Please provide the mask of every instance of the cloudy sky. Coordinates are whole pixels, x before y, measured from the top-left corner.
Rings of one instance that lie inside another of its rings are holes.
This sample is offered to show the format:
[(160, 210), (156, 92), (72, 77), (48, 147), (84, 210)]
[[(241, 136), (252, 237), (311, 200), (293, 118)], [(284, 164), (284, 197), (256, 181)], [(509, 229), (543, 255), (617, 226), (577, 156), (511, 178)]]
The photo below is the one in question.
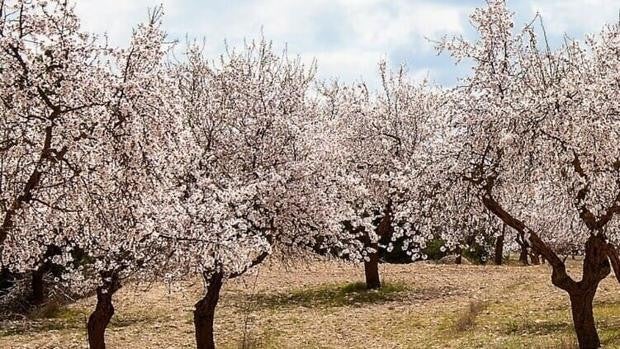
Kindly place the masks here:
[[(448, 56), (437, 56), (428, 38), (436, 39), (445, 34), (475, 35), (468, 21), (468, 15), (473, 8), (484, 5), (485, 0), (244, 0), (76, 0), (78, 12), (83, 20), (83, 26), (88, 30), (100, 33), (106, 32), (115, 44), (122, 44), (128, 41), (132, 25), (144, 19), (148, 8), (163, 4), (165, 13), (164, 26), (171, 38), (182, 39), (187, 36), (205, 38), (209, 54), (216, 56), (222, 52), (225, 38), (231, 46), (240, 46), (244, 38), (257, 38), (263, 30), (265, 37), (282, 49), (286, 43), (290, 54), (299, 54), (307, 61), (317, 58), (320, 78), (338, 77), (343, 80), (354, 81), (363, 78), (376, 85), (377, 62), (384, 57), (394, 66), (404, 63), (415, 78), (427, 77), (438, 83), (446, 85), (454, 84), (456, 75), (466, 67), (456, 68)], [(596, 32), (606, 23), (617, 21), (620, 8), (620, 0), (508, 0), (509, 7), (517, 13), (517, 24), (525, 24), (539, 11), (543, 16), (547, 31), (553, 42), (559, 43), (564, 33), (575, 38), (581, 38), (587, 33)]]

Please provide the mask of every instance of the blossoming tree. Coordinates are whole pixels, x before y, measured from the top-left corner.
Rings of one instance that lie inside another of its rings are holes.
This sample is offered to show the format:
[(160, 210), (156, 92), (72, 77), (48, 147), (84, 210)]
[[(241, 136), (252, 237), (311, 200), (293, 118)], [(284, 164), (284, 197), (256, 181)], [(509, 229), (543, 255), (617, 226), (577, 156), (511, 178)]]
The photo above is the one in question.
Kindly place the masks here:
[[(339, 150), (331, 159), (339, 176), (343, 201), (348, 213), (342, 226), (348, 231), (342, 233), (340, 239), (349, 244), (338, 252), (351, 260), (364, 260), (367, 288), (372, 289), (381, 287), (378, 269), (379, 248), (392, 251), (395, 241), (402, 240), (400, 247), (414, 260), (427, 258), (422, 252), (428, 240), (441, 229), (433, 218), (437, 191), (441, 186), (433, 177), (434, 169), (433, 160), (443, 132), (441, 109), (444, 94), (438, 89), (433, 89), (425, 83), (416, 84), (410, 80), (404, 67), (395, 72), (389, 71), (385, 62), (381, 62), (380, 69), (382, 88), (376, 93), (369, 91), (364, 83), (348, 86), (335, 83), (324, 88), (323, 93), (325, 101), (324, 111), (335, 134), (334, 147)], [(386, 244), (380, 243), (381, 239), (388, 240)]]
[[(52, 262), (65, 268), (64, 282), (69, 283), (75, 292), (96, 288), (97, 305), (87, 324), (90, 348), (105, 348), (104, 331), (113, 313), (112, 296), (121, 286), (124, 280), (143, 271), (153, 272), (155, 263), (163, 258), (161, 241), (153, 234), (155, 222), (163, 211), (158, 190), (165, 179), (164, 172), (175, 154), (168, 154), (175, 127), (162, 92), (166, 91), (162, 64), (164, 34), (159, 30), (161, 11), (154, 11), (148, 22), (136, 28), (128, 49), (109, 48), (94, 36), (81, 31), (71, 4), (64, 1), (1, 1), (0, 6), (0, 71), (2, 75), (1, 106), (2, 211), (3, 221), (0, 231), (0, 248), (3, 266), (22, 272), (33, 271), (40, 276), (40, 265)], [(74, 261), (74, 250), (78, 250), (88, 261)]]
[(264, 40), (250, 42), (241, 51), (229, 50), (217, 62), (208, 61), (199, 46), (189, 45), (186, 61), (172, 67), (172, 74), (178, 82), (177, 97), (186, 131), (186, 163), (178, 175), (178, 185), (170, 188), (178, 203), (177, 222), (164, 236), (175, 242), (176, 252), (173, 257), (177, 275), (199, 274), (204, 278), (205, 296), (195, 305), (194, 320), (198, 348), (214, 348), (213, 321), (221, 287), (226, 280), (240, 276), (266, 259), (278, 242), (294, 245), (305, 245), (309, 236), (329, 227), (330, 205), (322, 204), (321, 188), (317, 188), (319, 162), (311, 151), (317, 125), (312, 120), (314, 107), (308, 93), (313, 81), (313, 67), (306, 67), (298, 60), (275, 54), (270, 44)]
[[(540, 45), (533, 24), (514, 34), (512, 15), (502, 1), (489, 1), (488, 7), (474, 11), (472, 21), (480, 33), (479, 41), (471, 42), (459, 38), (442, 42), (442, 47), (449, 49), (456, 58), (473, 60), (473, 76), (463, 80), (456, 92), (455, 125), (458, 133), (454, 144), (461, 144), (458, 154), (460, 168), (455, 172), (463, 181), (463, 186), (476, 191), (482, 205), (519, 234), (522, 241), (546, 259), (552, 267), (552, 283), (569, 293), (575, 330), (581, 348), (598, 348), (600, 344), (593, 317), (592, 304), (598, 285), (609, 274), (612, 266), (618, 277), (620, 264), (614, 244), (617, 240), (617, 214), (620, 210), (620, 167), (618, 141), (618, 125), (617, 73), (620, 62), (617, 52), (620, 36), (618, 25), (606, 27), (600, 34), (587, 38), (587, 46), (571, 41), (556, 51)], [(557, 242), (581, 244), (585, 252), (582, 279), (577, 281), (567, 273), (565, 263), (552, 248)]]

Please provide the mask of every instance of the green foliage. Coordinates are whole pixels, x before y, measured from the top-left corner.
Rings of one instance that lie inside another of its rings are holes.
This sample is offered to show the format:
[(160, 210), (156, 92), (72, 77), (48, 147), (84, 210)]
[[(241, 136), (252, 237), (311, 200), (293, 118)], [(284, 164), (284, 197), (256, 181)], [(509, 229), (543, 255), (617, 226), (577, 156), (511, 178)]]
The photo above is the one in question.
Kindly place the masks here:
[(490, 260), (491, 256), (489, 252), (490, 250), (488, 246), (482, 246), (478, 244), (473, 244), (468, 247), (463, 249), (462, 252), (463, 257), (467, 258), (471, 262), (474, 264), (486, 264)]
[(437, 261), (444, 257), (448, 254), (448, 251), (442, 251), (441, 248), (445, 246), (445, 241), (441, 239), (436, 238), (428, 242), (425, 249), (424, 248), (423, 253), (427, 255), (429, 260)]

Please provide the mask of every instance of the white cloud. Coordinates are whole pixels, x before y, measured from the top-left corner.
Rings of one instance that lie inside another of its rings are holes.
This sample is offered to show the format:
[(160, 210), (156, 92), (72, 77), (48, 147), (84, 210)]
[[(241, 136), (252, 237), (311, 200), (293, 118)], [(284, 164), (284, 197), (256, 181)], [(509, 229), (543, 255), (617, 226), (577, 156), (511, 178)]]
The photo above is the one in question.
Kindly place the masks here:
[(385, 57), (385, 54), (379, 51), (340, 50), (332, 52), (308, 52), (308, 55), (303, 59), (306, 61), (316, 58), (321, 77), (328, 79), (336, 78), (345, 81), (358, 81), (363, 78), (373, 80), (378, 74), (378, 62)]
[[(207, 51), (214, 55), (222, 51), (224, 38), (233, 46), (241, 45), (241, 39), (258, 37), (262, 28), (266, 38), (273, 40), (277, 48), (288, 42), (290, 54), (301, 54), (305, 60), (318, 59), (320, 77), (338, 77), (349, 82), (361, 78), (372, 80), (376, 78), (377, 64), (382, 57), (388, 57), (393, 50), (406, 50), (412, 54), (420, 52), (430, 53), (433, 48), (424, 37), (437, 37), (447, 33), (463, 33), (468, 9), (462, 6), (441, 4), (428, 0), (292, 0), (229, 1), (163, 0), (165, 16), (164, 21), (167, 32), (178, 38), (187, 33), (192, 37), (206, 37)], [(107, 32), (114, 44), (126, 43), (131, 31), (131, 26), (145, 18), (147, 7), (157, 6), (162, 0), (110, 0), (106, 1), (88, 0), (78, 0), (77, 10), (83, 20), (84, 29), (100, 33)]]
[(76, 11), (81, 19), (82, 28), (88, 31), (100, 34), (106, 33), (113, 44), (121, 45), (125, 43), (129, 40), (133, 27), (147, 18), (148, 10), (154, 8), (163, 4), (166, 16), (167, 17), (176, 15), (175, 10), (179, 8), (175, 6), (180, 1), (168, 0), (108, 0), (104, 1), (98, 0), (76, 0)]
[(347, 18), (352, 23), (355, 33), (359, 36), (360, 42), (363, 46), (381, 46), (386, 48), (400, 46), (415, 42), (419, 48), (431, 47), (419, 44), (424, 42), (424, 37), (431, 37), (447, 33), (463, 33), (463, 21), (466, 15), (464, 9), (458, 6), (438, 5), (431, 2), (413, 1), (392, 1), (389, 8), (373, 8), (372, 6), (353, 9)]
[(599, 31), (605, 23), (611, 23), (618, 20), (618, 15), (620, 8), (620, 2), (617, 0), (548, 0), (546, 1), (534, 1), (530, 2), (530, 8), (534, 13), (539, 12), (543, 17), (546, 29), (551, 33), (556, 34), (573, 33), (571, 34), (594, 33)]

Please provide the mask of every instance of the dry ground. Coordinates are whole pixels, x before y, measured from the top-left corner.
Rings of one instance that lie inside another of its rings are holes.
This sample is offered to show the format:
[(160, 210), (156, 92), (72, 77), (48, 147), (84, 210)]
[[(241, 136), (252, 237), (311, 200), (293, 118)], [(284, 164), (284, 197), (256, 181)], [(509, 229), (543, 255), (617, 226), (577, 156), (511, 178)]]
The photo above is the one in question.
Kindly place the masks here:
[[(216, 317), (217, 342), (220, 348), (574, 348), (574, 342), (567, 295), (551, 285), (548, 267), (445, 265), (422, 263), (407, 265), (381, 265), (382, 276), (387, 284), (381, 292), (367, 292), (360, 289), (363, 272), (359, 265), (318, 261), (293, 266), (271, 263), (260, 268), (257, 273), (226, 285)], [(170, 291), (165, 285), (157, 285), (145, 293), (137, 286), (122, 289), (116, 298), (116, 314), (107, 333), (109, 348), (189, 348), (193, 347), (192, 305), (200, 296), (201, 283), (195, 282)], [(51, 310), (24, 321), (2, 323), (0, 329), (0, 348), (85, 348), (84, 324), (94, 301), (91, 297), (69, 306)], [(610, 276), (602, 284), (596, 298), (595, 315), (605, 348), (620, 348), (620, 287)], [(578, 264), (571, 261), (569, 270), (578, 275)]]

